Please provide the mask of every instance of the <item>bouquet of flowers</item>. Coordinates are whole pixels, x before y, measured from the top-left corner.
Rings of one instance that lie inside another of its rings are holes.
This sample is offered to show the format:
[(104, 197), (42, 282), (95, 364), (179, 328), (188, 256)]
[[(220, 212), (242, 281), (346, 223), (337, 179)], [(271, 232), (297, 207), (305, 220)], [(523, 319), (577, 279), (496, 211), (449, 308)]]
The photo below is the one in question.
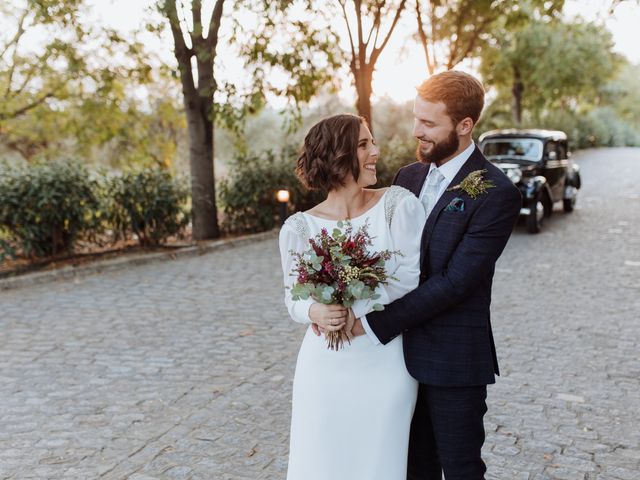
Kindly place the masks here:
[[(385, 269), (385, 262), (398, 252), (386, 250), (372, 253), (367, 250), (367, 246), (372, 246), (372, 239), (368, 233), (368, 222), (354, 232), (350, 221), (339, 222), (330, 235), (326, 228), (309, 240), (310, 248), (304, 252), (291, 252), (295, 259), (296, 264), (291, 274), (297, 276), (297, 281), (291, 289), (292, 300), (308, 299), (311, 295), (316, 301), (325, 304), (340, 304), (350, 308), (355, 301), (364, 299), (375, 300), (381, 297), (374, 292), (378, 286), (387, 282), (390, 277)], [(343, 329), (335, 332), (328, 332), (326, 336), (328, 349), (338, 350), (343, 347), (345, 341), (350, 342), (346, 333)], [(380, 310), (384, 308), (381, 304), (373, 304), (373, 310)]]

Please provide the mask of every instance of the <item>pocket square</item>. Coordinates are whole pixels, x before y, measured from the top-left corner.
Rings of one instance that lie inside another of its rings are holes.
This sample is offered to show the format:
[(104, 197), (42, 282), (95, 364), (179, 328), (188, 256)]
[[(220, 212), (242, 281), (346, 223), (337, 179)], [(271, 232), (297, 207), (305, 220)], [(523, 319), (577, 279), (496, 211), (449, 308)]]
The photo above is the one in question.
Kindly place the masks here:
[(446, 208), (446, 211), (453, 212), (463, 212), (465, 204), (463, 199), (459, 197), (456, 197), (450, 202)]

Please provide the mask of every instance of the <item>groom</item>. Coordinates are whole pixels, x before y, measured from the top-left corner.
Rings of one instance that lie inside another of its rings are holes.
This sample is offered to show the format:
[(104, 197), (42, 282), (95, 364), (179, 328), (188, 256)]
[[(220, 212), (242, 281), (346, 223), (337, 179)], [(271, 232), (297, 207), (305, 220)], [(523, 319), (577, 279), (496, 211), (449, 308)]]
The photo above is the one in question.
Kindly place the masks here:
[[(401, 168), (393, 182), (410, 190), (424, 203), (428, 216), (422, 233), (420, 285), (413, 291), (378, 312), (372, 312), (356, 322), (352, 334), (367, 334), (374, 342), (386, 344), (402, 332), (406, 367), (410, 374), (419, 381), (418, 399), (412, 423), (409, 452), (408, 480), (441, 480), (443, 471), (447, 480), (481, 480), (487, 468), (480, 456), (485, 437), (483, 417), (486, 412), (487, 384), (495, 383), (494, 375), (499, 373), (490, 320), (491, 287), (496, 262), (506, 245), (519, 214), (521, 199), (519, 191), (500, 170), (488, 162), (472, 141), (472, 131), (480, 116), (484, 102), (484, 89), (477, 79), (463, 72), (449, 71), (431, 77), (419, 87), (414, 106), (415, 124), (413, 134), (418, 140), (417, 162)], [(469, 185), (469, 179), (477, 178), (476, 189)]]

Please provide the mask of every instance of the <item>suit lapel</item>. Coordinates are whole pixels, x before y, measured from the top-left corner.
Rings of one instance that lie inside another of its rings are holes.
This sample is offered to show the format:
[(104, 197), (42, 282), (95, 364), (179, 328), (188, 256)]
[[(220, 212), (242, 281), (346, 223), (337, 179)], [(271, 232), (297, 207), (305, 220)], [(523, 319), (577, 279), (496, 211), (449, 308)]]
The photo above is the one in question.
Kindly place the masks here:
[[(447, 191), (452, 187), (458, 184), (468, 175), (472, 172), (483, 168), (484, 158), (477, 146), (476, 146), (472, 154), (469, 158), (462, 166), (457, 174), (452, 181), (447, 189), (441, 196), (428, 217), (422, 233), (421, 246), (421, 251), (425, 252), (435, 225), (442, 210), (446, 206), (456, 197), (467, 194), (459, 190)], [(422, 260), (427, 256), (423, 253)]]
[(428, 173), (430, 168), (430, 164), (418, 164), (415, 172), (412, 176), (407, 183), (406, 188), (412, 192), (415, 196), (419, 198), (422, 187), (425, 179)]

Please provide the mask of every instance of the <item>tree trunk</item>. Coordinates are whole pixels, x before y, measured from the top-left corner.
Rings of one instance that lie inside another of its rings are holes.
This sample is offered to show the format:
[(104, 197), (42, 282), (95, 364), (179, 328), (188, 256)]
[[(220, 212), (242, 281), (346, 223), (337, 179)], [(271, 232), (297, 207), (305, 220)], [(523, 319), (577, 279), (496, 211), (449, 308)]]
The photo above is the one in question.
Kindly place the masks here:
[[(176, 7), (176, 0), (165, 0), (160, 6), (169, 21), (175, 46), (174, 53), (178, 62), (188, 126), (192, 203), (192, 233), (194, 240), (202, 240), (219, 237), (219, 229), (217, 215), (215, 190), (213, 145), (214, 133), (213, 98), (216, 87), (213, 68), (218, 37), (218, 31), (222, 17), (224, 0), (217, 0), (211, 17), (208, 36), (203, 38), (201, 18), (201, 1), (192, 1), (193, 26), (194, 30), (188, 33), (191, 38), (192, 48), (188, 47), (185, 42)], [(195, 55), (197, 63), (198, 82), (196, 87), (193, 75), (191, 60)]]
[[(406, 5), (407, 0), (401, 0), (394, 14), (392, 23), (381, 44), (377, 46), (385, 3), (385, 1), (373, 2), (366, 9), (367, 13), (373, 13), (374, 19), (373, 25), (368, 34), (364, 33), (362, 20), (363, 16), (363, 2), (359, 0), (354, 0), (356, 19), (356, 29), (351, 28), (344, 1), (339, 1), (347, 28), (351, 52), (350, 69), (353, 75), (357, 94), (357, 101), (356, 106), (359, 114), (367, 120), (371, 132), (373, 135), (373, 124), (371, 102), (373, 73), (377, 60), (387, 44), (395, 28)], [(367, 61), (367, 52), (373, 38), (373, 47)], [(354, 39), (353, 30), (357, 30), (357, 38)], [(384, 14), (391, 14), (391, 6)]]
[(520, 72), (518, 68), (514, 68), (514, 81), (512, 89), (512, 98), (513, 102), (512, 107), (512, 119), (516, 127), (519, 128), (521, 127), (522, 119), (522, 94), (524, 90), (524, 84), (523, 84)]
[(185, 97), (185, 106), (188, 124), (190, 165), (192, 200), (192, 214), (193, 236), (194, 240), (203, 240), (219, 237), (219, 228), (217, 220), (215, 194), (213, 144), (214, 132), (213, 120), (210, 111), (211, 100), (206, 97), (198, 97), (190, 100)]
[(356, 107), (359, 114), (367, 120), (370, 130), (373, 136), (373, 125), (371, 99), (372, 91), (372, 79), (373, 69), (370, 65), (366, 65), (354, 72), (357, 97)]

